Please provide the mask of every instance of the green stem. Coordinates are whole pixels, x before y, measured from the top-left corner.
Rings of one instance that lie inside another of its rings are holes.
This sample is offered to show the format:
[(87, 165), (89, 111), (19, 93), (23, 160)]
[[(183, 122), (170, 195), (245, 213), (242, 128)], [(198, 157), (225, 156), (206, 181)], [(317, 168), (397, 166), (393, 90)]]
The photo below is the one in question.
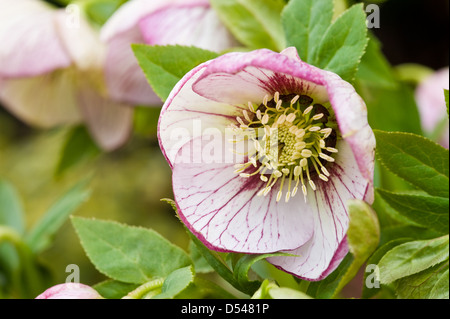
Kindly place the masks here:
[(22, 239), (19, 233), (18, 233), (13, 229), (9, 227), (0, 225), (0, 242), (9, 242), (16, 248), (20, 258), (24, 278), (22, 278), (24, 283), (23, 287), (26, 287), (26, 292), (29, 297), (35, 297), (37, 293), (41, 292), (42, 287), (40, 277), (41, 277), (35, 265), (34, 256), (31, 250), (28, 246)]
[[(137, 288), (129, 293), (127, 293), (129, 294), (121, 299), (141, 299), (145, 296), (147, 298), (149, 298), (159, 293), (164, 282), (164, 278), (160, 278), (153, 280), (142, 285)], [(154, 293), (150, 293), (154, 291), (156, 292)]]
[(23, 245), (23, 243), (21, 238), (19, 234), (13, 229), (9, 227), (0, 225), (0, 243), (3, 241), (11, 242), (13, 245), (17, 247)]

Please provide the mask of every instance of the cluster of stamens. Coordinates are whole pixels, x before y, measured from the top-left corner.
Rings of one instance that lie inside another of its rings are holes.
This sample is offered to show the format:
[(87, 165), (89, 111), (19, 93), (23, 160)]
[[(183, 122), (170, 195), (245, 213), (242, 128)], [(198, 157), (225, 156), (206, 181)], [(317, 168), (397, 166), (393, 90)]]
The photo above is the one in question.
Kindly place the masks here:
[(233, 125), (233, 131), (239, 135), (243, 135), (254, 143), (254, 150), (248, 153), (248, 162), (235, 165), (235, 172), (245, 179), (259, 174), (260, 180), (265, 183), (257, 195), (265, 197), (279, 180), (280, 186), (276, 197), (277, 203), (282, 198), (283, 188), (287, 182), (288, 190), (285, 195), (286, 202), (297, 193), (300, 186), (306, 202), (307, 191), (307, 184), (314, 192), (317, 188), (313, 178), (317, 177), (326, 182), (330, 174), (325, 165), (335, 161), (331, 154), (339, 152), (336, 148), (336, 132), (333, 128), (329, 127), (330, 113), (327, 108), (320, 104), (313, 104), (313, 100), (310, 96), (292, 94), (282, 96), (276, 91), (272, 100), (267, 94), (259, 106), (255, 106), (252, 102), (248, 102), (248, 109), (242, 110), (242, 117), (236, 117), (238, 125)]

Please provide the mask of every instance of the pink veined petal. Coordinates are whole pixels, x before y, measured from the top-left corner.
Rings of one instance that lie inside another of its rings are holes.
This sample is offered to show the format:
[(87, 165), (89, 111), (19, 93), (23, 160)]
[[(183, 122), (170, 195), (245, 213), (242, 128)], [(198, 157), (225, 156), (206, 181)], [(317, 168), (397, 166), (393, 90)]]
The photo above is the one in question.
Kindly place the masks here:
[(111, 151), (120, 147), (127, 141), (131, 133), (133, 113), (133, 109), (127, 105), (116, 103), (101, 95), (101, 93), (91, 87), (83, 86), (78, 95), (79, 105), (88, 129), (99, 146), (106, 151)]
[(334, 270), (345, 255), (348, 249), (345, 240), (349, 221), (346, 203), (348, 199), (364, 199), (369, 184), (361, 173), (350, 146), (347, 142), (340, 140), (337, 145), (339, 152), (333, 167), (329, 170), (331, 174), (328, 182), (317, 180), (317, 192), (308, 192), (308, 202), (314, 212), (314, 235), (306, 244), (299, 248), (288, 252), (300, 257), (273, 257), (268, 259), (269, 262), (282, 269), (299, 277), (310, 280), (321, 280)]
[[(335, 113), (340, 132), (342, 136), (349, 144), (355, 156), (356, 161), (364, 179), (365, 179), (373, 186), (374, 159), (376, 141), (372, 130), (368, 123), (367, 116), (367, 109), (365, 103), (350, 84), (342, 79), (334, 73), (327, 72), (326, 79), (326, 85), (329, 95), (331, 104)], [(369, 203), (373, 203), (373, 188), (369, 186), (365, 199)]]
[(238, 44), (218, 18), (215, 12), (211, 8), (208, 1), (178, 1), (158, 9), (142, 19), (139, 24), (145, 43), (153, 45), (155, 44), (162, 45), (174, 44), (185, 45), (194, 45), (198, 47), (218, 52), (229, 48)]
[(13, 79), (0, 79), (0, 100), (4, 107), (24, 122), (31, 125), (44, 128), (49, 128), (61, 125), (72, 124), (80, 122), (81, 118), (76, 99), (76, 78), (75, 71), (71, 68), (63, 70), (57, 70), (50, 73), (39, 76), (29, 78)]
[(104, 66), (104, 72), (110, 97), (114, 100), (136, 105), (158, 105), (163, 104), (161, 100), (154, 92), (151, 88), (144, 74), (137, 61), (131, 48), (131, 43), (139, 43), (143, 42), (139, 30), (135, 29), (131, 29), (114, 37), (109, 41), (106, 59)]
[(63, 284), (56, 285), (48, 289), (34, 299), (102, 299), (98, 292), (89, 286), (83, 284), (75, 283), (67, 283)]
[(194, 91), (208, 99), (233, 104), (246, 103), (250, 101), (260, 103), (266, 94), (272, 95), (277, 91), (281, 94), (289, 94), (294, 92), (308, 95), (314, 98), (317, 103), (323, 103), (328, 101), (328, 95), (324, 85), (323, 71), (286, 55), (263, 49), (245, 53), (232, 53), (226, 54), (212, 61), (203, 74), (193, 86)]
[(48, 5), (41, 1), (29, 0), (2, 0), (0, 3), (0, 41), (2, 44), (0, 48), (0, 77), (6, 78), (34, 76), (46, 73), (59, 68), (64, 68), (70, 66), (71, 60), (60, 40), (55, 25), (58, 11), (53, 9)]
[[(236, 150), (238, 154), (234, 160), (228, 162), (225, 157), (229, 151), (226, 142), (224, 148), (223, 136), (219, 130), (217, 139), (205, 137), (191, 140), (180, 151), (181, 160), (176, 162), (173, 169), (173, 187), (179, 215), (188, 228), (210, 248), (215, 250), (248, 253), (267, 253), (287, 249), (293, 249), (304, 244), (312, 237), (313, 213), (301, 197), (292, 198), (287, 204), (283, 201), (276, 202), (277, 189), (275, 188), (266, 196), (255, 196), (266, 184), (259, 179), (259, 174), (250, 178), (244, 178), (235, 173), (234, 164), (243, 162), (245, 156), (239, 155), (244, 149), (244, 143), (238, 143)], [(195, 157), (200, 157), (196, 162)]]
[[(237, 123), (236, 116), (242, 114), (242, 109), (248, 106), (225, 104), (209, 100), (193, 92), (192, 85), (204, 71), (209, 62), (206, 62), (193, 69), (180, 80), (174, 88), (162, 108), (158, 126), (158, 136), (161, 149), (171, 167), (173, 166), (173, 162), (180, 148), (192, 137), (201, 135), (202, 130), (209, 128), (217, 128), (223, 131), (232, 123)], [(181, 140), (180, 135), (186, 137)]]

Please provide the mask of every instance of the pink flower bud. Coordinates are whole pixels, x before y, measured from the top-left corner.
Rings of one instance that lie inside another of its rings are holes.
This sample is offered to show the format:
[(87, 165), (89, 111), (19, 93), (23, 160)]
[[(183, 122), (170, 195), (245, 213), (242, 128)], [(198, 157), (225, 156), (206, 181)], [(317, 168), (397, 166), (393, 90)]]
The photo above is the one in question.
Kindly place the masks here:
[(98, 292), (89, 286), (83, 284), (75, 283), (66, 283), (62, 284), (58, 284), (48, 289), (34, 299), (102, 299), (102, 296), (99, 295)]

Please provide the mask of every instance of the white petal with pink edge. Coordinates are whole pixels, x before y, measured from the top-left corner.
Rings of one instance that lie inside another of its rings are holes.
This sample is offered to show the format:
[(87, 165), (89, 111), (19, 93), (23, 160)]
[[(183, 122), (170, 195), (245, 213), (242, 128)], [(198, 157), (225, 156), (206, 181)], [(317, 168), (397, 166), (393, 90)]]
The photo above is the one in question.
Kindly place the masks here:
[(314, 234), (310, 241), (303, 246), (288, 252), (300, 257), (277, 257), (269, 258), (268, 261), (280, 268), (299, 277), (310, 280), (319, 280), (323, 278), (334, 269), (330, 264), (338, 264), (336, 258), (344, 258), (345, 254), (343, 250), (347, 247), (341, 247), (341, 243), (345, 238), (348, 227), (349, 219), (346, 204), (347, 200), (355, 198), (364, 199), (369, 184), (363, 176), (360, 171), (349, 144), (341, 140), (337, 145), (340, 151), (336, 157), (328, 182), (318, 181), (317, 191), (308, 193), (308, 203), (315, 212), (314, 217)]
[[(189, 141), (179, 152), (180, 161), (176, 160), (173, 170), (173, 187), (179, 215), (188, 228), (202, 240), (208, 247), (216, 250), (249, 253), (267, 253), (296, 248), (307, 242), (312, 237), (313, 212), (300, 196), (291, 199), (288, 203), (276, 201), (276, 188), (266, 196), (255, 196), (265, 184), (259, 178), (259, 174), (250, 178), (244, 178), (234, 172), (236, 163), (243, 163), (245, 155), (237, 155), (232, 162), (225, 160), (226, 154), (221, 151), (228, 152), (228, 148), (223, 145), (221, 138), (211, 141), (200, 138)], [(244, 143), (239, 143), (236, 147), (237, 154), (243, 153), (245, 148)], [(210, 143), (216, 143), (215, 152), (211, 155)], [(202, 156), (196, 163), (195, 156)], [(195, 159), (187, 162), (187, 158)], [(209, 160), (205, 156), (212, 156)]]
[[(217, 128), (223, 132), (231, 124), (236, 123), (236, 116), (240, 114), (247, 105), (234, 105), (216, 102), (205, 98), (193, 92), (192, 85), (197, 79), (202, 74), (209, 62), (206, 62), (193, 69), (181, 79), (174, 88), (162, 108), (158, 126), (158, 136), (161, 148), (166, 158), (171, 166), (181, 147), (190, 139), (195, 135), (200, 136), (196, 131), (201, 131), (208, 128)], [(189, 137), (180, 141), (179, 134)]]
[[(334, 111), (342, 138), (348, 142), (351, 148), (363, 178), (370, 183), (373, 183), (374, 162), (375, 148), (376, 144), (375, 137), (367, 119), (367, 109), (365, 103), (352, 86), (334, 73), (326, 72), (326, 85), (329, 93), (331, 105)], [(369, 187), (365, 199), (369, 203), (373, 203), (373, 187)]]

